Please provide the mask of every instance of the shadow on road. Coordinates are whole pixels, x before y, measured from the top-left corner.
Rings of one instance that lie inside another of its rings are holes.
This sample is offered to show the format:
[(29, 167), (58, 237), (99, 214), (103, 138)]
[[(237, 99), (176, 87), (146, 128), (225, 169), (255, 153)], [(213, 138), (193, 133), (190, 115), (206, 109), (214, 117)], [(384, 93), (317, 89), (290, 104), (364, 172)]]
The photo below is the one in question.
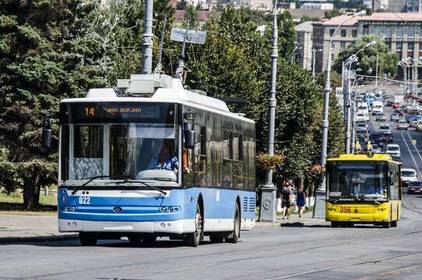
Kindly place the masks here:
[(280, 227), (297, 227), (314, 228), (330, 228), (330, 225), (316, 224), (305, 224), (302, 222), (284, 222), (280, 224)]

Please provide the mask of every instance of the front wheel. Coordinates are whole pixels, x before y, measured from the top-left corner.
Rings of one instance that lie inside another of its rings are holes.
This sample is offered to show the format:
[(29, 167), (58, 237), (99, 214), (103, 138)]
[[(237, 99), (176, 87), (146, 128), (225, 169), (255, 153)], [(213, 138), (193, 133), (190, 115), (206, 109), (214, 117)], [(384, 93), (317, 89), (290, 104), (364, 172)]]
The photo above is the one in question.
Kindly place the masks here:
[(384, 222), (383, 225), (384, 228), (390, 228), (392, 224), (391, 222)]
[(397, 227), (397, 219), (396, 221), (392, 221), (391, 224), (392, 227)]
[(240, 216), (240, 211), (239, 206), (236, 202), (235, 214), (234, 221), (234, 228), (233, 230), (226, 239), (226, 241), (232, 243), (236, 243), (239, 241), (240, 235), (240, 229), (241, 225)]
[(184, 242), (188, 245), (192, 246), (193, 247), (198, 247), (203, 237), (203, 218), (201, 212), (201, 208), (199, 204), (199, 202), (196, 207), (195, 222), (195, 231), (192, 233), (188, 233), (184, 238)]
[(86, 232), (79, 232), (79, 236), (80, 242), (82, 246), (94, 246), (96, 245), (98, 240), (98, 236), (96, 233)]

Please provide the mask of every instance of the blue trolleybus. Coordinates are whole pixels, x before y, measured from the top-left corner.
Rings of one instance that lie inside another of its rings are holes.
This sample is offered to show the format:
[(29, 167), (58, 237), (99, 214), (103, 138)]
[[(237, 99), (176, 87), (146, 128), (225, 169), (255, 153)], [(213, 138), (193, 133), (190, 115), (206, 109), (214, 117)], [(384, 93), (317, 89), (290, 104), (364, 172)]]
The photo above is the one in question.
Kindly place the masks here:
[(60, 143), (58, 207), (59, 232), (79, 232), (81, 245), (95, 245), (99, 239), (110, 239), (127, 237), (131, 243), (154, 242), (157, 237), (167, 236), (173, 239), (181, 239), (189, 245), (197, 246), (205, 236), (209, 236), (211, 242), (238, 242), (240, 231), (252, 228), (255, 223), (256, 194), (255, 189), (255, 126), (253, 121), (230, 111), (223, 101), (209, 97), (200, 92), (189, 91), (184, 89), (179, 79), (164, 75), (132, 75), (130, 80), (119, 80), (116, 88), (91, 89), (84, 98), (63, 99), (60, 104)]

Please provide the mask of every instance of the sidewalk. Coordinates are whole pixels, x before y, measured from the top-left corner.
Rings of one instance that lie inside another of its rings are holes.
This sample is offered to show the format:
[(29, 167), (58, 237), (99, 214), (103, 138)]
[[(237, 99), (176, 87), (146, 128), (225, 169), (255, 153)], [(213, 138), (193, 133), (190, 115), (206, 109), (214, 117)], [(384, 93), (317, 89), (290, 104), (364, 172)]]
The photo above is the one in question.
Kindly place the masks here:
[(31, 242), (40, 241), (59, 240), (75, 238), (78, 236), (73, 233), (58, 233), (57, 217), (56, 215), (52, 216), (34, 215), (16, 215), (4, 213), (0, 213), (0, 244), (5, 244), (13, 242)]
[(285, 218), (283, 221), (281, 214), (277, 216), (277, 221), (273, 223), (274, 222), (259, 222), (257, 221), (255, 225), (257, 227), (287, 227), (316, 226), (321, 226), (328, 225), (330, 224), (323, 219), (313, 218), (312, 217), (312, 211), (307, 211), (309, 212), (304, 213), (300, 219), (297, 214), (291, 214), (288, 220)]

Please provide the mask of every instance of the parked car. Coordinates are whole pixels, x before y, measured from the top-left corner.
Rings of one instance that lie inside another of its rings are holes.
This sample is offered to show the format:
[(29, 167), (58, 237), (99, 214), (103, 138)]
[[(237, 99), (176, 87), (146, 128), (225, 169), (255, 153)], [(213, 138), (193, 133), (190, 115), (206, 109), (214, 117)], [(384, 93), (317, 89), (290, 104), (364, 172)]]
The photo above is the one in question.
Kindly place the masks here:
[(388, 144), (386, 148), (385, 153), (390, 155), (394, 160), (400, 160), (401, 156), (400, 146), (396, 144)]
[(382, 153), (382, 148), (377, 144), (372, 144), (372, 153)]
[(416, 181), (418, 182), (412, 182), (408, 184), (407, 189), (408, 187), (407, 192), (409, 194), (422, 193), (422, 182), (420, 181)]
[(418, 123), (416, 129), (417, 131), (421, 131), (422, 133), (422, 120), (418, 121)]
[(397, 113), (392, 113), (390, 116), (390, 121), (399, 121), (400, 115)]
[(396, 129), (399, 130), (407, 130), (409, 128), (409, 124), (404, 120), (399, 120), (397, 124), (397, 125)]
[(401, 179), (402, 183), (406, 184), (407, 183), (416, 182), (418, 181), (417, 174), (416, 170), (412, 168), (402, 168), (401, 171)]
[(401, 106), (401, 104), (396, 102), (392, 104), (392, 108), (395, 109), (399, 109)]

